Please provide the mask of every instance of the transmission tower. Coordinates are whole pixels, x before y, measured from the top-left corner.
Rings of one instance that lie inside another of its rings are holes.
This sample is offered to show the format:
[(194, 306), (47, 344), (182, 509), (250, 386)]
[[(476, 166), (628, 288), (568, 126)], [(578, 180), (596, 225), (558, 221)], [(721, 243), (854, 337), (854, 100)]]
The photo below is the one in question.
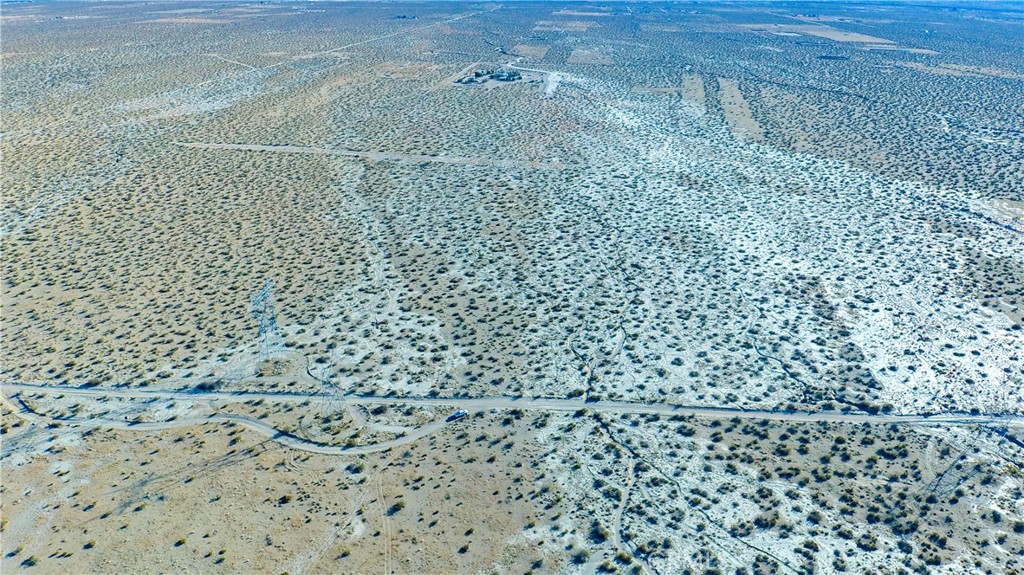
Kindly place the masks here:
[(273, 291), (273, 282), (267, 279), (260, 290), (255, 295), (251, 301), (249, 311), (258, 325), (258, 348), (259, 364), (270, 358), (271, 354), (278, 346), (282, 339), (277, 328)]
[(331, 381), (331, 373), (334, 367), (332, 363), (322, 369), (318, 378), (319, 387), (318, 394), (321, 398), (321, 417), (325, 417), (334, 415), (344, 407), (344, 398), (340, 388), (336, 384)]

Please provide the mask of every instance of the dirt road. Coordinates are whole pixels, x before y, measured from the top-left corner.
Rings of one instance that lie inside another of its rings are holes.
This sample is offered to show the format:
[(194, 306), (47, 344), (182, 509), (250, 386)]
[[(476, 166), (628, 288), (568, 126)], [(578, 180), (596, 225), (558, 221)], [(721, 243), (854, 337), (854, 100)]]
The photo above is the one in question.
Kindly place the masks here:
[(551, 168), (549, 164), (520, 162), (500, 159), (416, 154), (409, 154), (372, 151), (360, 151), (309, 146), (218, 143), (188, 142), (175, 142), (176, 145), (187, 148), (201, 149), (262, 152), (340, 156), (357, 158), (380, 162), (431, 163), (476, 166), (492, 166), (505, 169), (520, 168)]
[[(668, 415), (695, 416), (714, 419), (734, 418), (800, 422), (822, 422), (944, 426), (989, 424), (1024, 425), (1024, 416), (1016, 415), (938, 414), (930, 415), (915, 415), (757, 410), (745, 410), (738, 408), (672, 405), (663, 403), (644, 403), (609, 401), (588, 402), (574, 399), (513, 397), (504, 396), (468, 398), (395, 397), (347, 395), (341, 398), (347, 405), (390, 405), (461, 408), (471, 412), (489, 410), (509, 410), (574, 412), (580, 410), (612, 414)], [(54, 421), (30, 409), (21, 399), (22, 394), (56, 394), (76, 397), (137, 399), (148, 400), (211, 401), (243, 402), (252, 400), (297, 403), (335, 398), (327, 395), (284, 392), (234, 392), (191, 390), (163, 390), (84, 388), (73, 388), (20, 383), (8, 383), (0, 386), (4, 400), (12, 405), (17, 415), (27, 420), (48, 424)], [(171, 421), (138, 423), (97, 418), (61, 419), (59, 424), (137, 430), (161, 430), (213, 422), (239, 424), (287, 447), (326, 455), (356, 455), (383, 451), (407, 444), (438, 431), (450, 423), (441, 419), (413, 429), (397, 439), (372, 445), (346, 447), (322, 444), (293, 435), (252, 417), (230, 414), (214, 414), (209, 416), (177, 419)]]

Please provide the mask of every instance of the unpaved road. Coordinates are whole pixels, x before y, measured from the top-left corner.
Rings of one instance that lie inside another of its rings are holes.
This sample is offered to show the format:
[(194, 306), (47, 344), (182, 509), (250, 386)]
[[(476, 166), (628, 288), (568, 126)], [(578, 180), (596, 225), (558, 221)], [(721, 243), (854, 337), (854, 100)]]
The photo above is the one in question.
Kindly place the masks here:
[(505, 169), (520, 168), (545, 168), (552, 167), (546, 164), (519, 162), (509, 160), (455, 156), (443, 156), (394, 153), (374, 151), (360, 151), (309, 146), (248, 144), (189, 142), (173, 142), (178, 146), (195, 149), (202, 149), (280, 153), (344, 156), (370, 160), (378, 162), (434, 163), (475, 166), (492, 166)]
[(182, 418), (160, 422), (135, 422), (101, 418), (71, 418), (51, 419), (32, 410), (17, 397), (9, 398), (5, 396), (4, 400), (11, 405), (17, 415), (26, 420), (44, 425), (58, 423), (63, 426), (94, 427), (143, 431), (156, 431), (212, 423), (233, 423), (250, 429), (286, 447), (309, 452), (328, 455), (359, 455), (384, 451), (409, 443), (436, 432), (449, 423), (444, 420), (439, 420), (414, 429), (405, 435), (396, 439), (371, 445), (349, 446), (327, 445), (299, 437), (274, 427), (256, 418), (233, 414), (214, 414), (203, 417)]
[[(587, 401), (575, 399), (497, 396), (473, 398), (414, 397), (343, 395), (342, 399), (347, 403), (358, 405), (406, 405), (431, 407), (458, 406), (469, 411), (518, 409), (542, 411), (575, 411), (583, 408), (594, 412), (696, 416), (720, 419), (732, 417), (804, 422), (874, 423), (959, 425), (992, 423), (1015, 424), (1024, 423), (1024, 415), (954, 414), (914, 415), (766, 410), (748, 410), (730, 407), (685, 406), (662, 403), (646, 403), (615, 401)], [(75, 388), (22, 383), (3, 383), (0, 387), (4, 392), (39, 393), (55, 393), (71, 396), (205, 401), (212, 400), (241, 402), (260, 399), (279, 402), (301, 402), (330, 399), (334, 396), (310, 393), (245, 391), (238, 392), (191, 390), (159, 390), (116, 388)]]
[[(511, 397), (502, 396), (470, 398), (393, 397), (348, 395), (341, 398), (349, 405), (394, 405), (432, 407), (458, 407), (470, 411), (522, 409), (528, 411), (549, 411), (572, 412), (583, 409), (601, 413), (620, 414), (696, 416), (717, 419), (734, 418), (802, 422), (819, 422), (949, 426), (987, 424), (1024, 425), (1024, 416), (956, 414), (913, 415), (755, 410), (719, 407), (681, 406), (659, 403), (642, 403), (611, 401), (588, 402), (572, 399)], [(227, 392), (221, 391), (76, 388), (19, 383), (8, 383), (0, 386), (4, 399), (10, 403), (20, 417), (49, 424), (52, 420), (32, 411), (20, 399), (19, 394), (57, 394), (66, 396), (100, 398), (124, 398), (149, 400), (210, 401), (241, 402), (255, 400), (296, 403), (333, 399), (328, 395), (281, 392)], [(255, 418), (231, 414), (214, 414), (209, 416), (177, 419), (164, 422), (137, 423), (98, 418), (57, 420), (60, 424), (138, 430), (160, 430), (213, 422), (238, 424), (257, 432), (287, 447), (326, 455), (356, 455), (383, 451), (410, 443), (440, 430), (450, 422), (439, 420), (411, 430), (397, 439), (372, 445), (346, 447), (322, 444), (287, 433)]]
[(544, 74), (544, 83), (542, 89), (543, 94), (549, 97), (553, 95), (559, 84), (562, 80), (567, 78), (561, 73), (556, 71), (544, 70), (519, 66), (512, 63), (505, 64), (509, 68), (521, 71), (525, 71)]

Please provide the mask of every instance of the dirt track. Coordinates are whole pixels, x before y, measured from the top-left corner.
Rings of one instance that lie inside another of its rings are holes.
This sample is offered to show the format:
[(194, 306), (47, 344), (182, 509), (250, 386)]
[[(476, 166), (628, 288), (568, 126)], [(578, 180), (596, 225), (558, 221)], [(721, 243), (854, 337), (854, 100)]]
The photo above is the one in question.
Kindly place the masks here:
[[(509, 397), (452, 398), (359, 396), (349, 395), (342, 398), (347, 405), (413, 405), (427, 407), (457, 406), (468, 411), (520, 409), (524, 410), (572, 412), (583, 409), (601, 413), (697, 416), (716, 419), (735, 418), (801, 422), (822, 422), (944, 426), (988, 424), (1024, 425), (1024, 417), (1017, 415), (938, 414), (932, 415), (909, 415), (827, 412), (781, 411), (604, 401), (589, 402), (572, 399)], [(234, 423), (248, 428), (287, 447), (315, 453), (333, 455), (356, 455), (383, 451), (410, 443), (440, 430), (450, 422), (438, 420), (411, 430), (398, 439), (371, 445), (347, 447), (322, 444), (290, 434), (255, 418), (231, 414), (214, 414), (209, 416), (177, 419), (172, 421), (139, 423), (98, 418), (68, 419), (56, 420), (65, 425), (149, 431), (212, 423)], [(43, 393), (96, 398), (164, 399), (203, 401), (215, 400), (240, 402), (259, 399), (278, 402), (301, 402), (333, 398), (319, 394), (302, 394), (283, 392), (238, 392), (79, 388), (71, 388), (18, 383), (2, 385), (4, 400), (12, 405), (16, 414), (26, 420), (47, 424), (55, 421), (33, 411), (21, 401), (20, 394)]]
[(393, 153), (372, 151), (359, 151), (307, 146), (243, 144), (187, 142), (175, 142), (175, 144), (185, 148), (202, 149), (283, 153), (342, 156), (364, 159), (379, 162), (436, 163), (457, 165), (492, 166), (507, 169), (536, 167), (541, 169), (549, 165), (525, 163), (508, 160), (452, 156), (443, 156)]

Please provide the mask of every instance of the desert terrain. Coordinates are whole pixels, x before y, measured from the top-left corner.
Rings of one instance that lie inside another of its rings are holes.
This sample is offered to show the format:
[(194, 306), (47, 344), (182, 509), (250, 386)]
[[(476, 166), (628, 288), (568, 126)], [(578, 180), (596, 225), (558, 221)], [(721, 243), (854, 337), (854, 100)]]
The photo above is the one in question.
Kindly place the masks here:
[(0, 339), (0, 567), (4, 573), (618, 573), (675, 574), (858, 573), (1015, 574), (1024, 572), (1024, 62), (1024, 10), (1012, 3), (938, 5), (802, 3), (217, 3), (197, 2), (4, 2), (0, 8)]

